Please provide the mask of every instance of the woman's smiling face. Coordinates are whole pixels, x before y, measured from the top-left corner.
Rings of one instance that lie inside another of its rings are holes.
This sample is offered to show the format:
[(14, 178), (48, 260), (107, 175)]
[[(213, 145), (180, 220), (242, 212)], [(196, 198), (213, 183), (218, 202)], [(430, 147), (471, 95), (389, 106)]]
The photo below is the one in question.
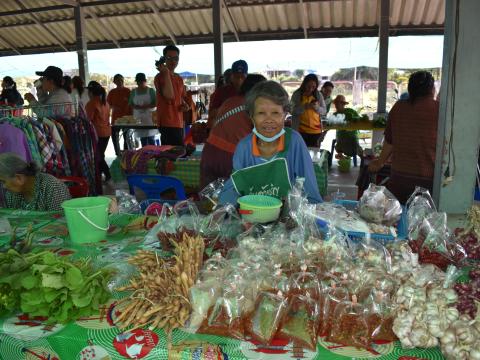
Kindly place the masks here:
[(253, 120), (256, 130), (262, 135), (266, 137), (273, 137), (283, 129), (284, 125), (285, 114), (282, 106), (275, 103), (269, 99), (264, 97), (260, 97), (255, 100), (255, 105), (254, 109)]

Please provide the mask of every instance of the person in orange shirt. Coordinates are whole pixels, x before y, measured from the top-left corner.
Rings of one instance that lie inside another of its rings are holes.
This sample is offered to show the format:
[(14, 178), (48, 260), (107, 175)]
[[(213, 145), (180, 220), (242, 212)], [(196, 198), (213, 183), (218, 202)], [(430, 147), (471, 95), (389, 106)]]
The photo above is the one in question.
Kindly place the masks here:
[(109, 181), (111, 178), (109, 168), (105, 160), (105, 153), (111, 134), (111, 127), (109, 122), (110, 112), (110, 108), (106, 100), (106, 91), (98, 82), (92, 81), (89, 84), (88, 88), (90, 100), (87, 104), (85, 108), (88, 117), (94, 126), (98, 136), (97, 153), (98, 151), (100, 162), (100, 170), (105, 176), (105, 181)]
[(185, 87), (185, 95), (184, 100), (188, 105), (190, 108), (188, 111), (183, 113), (184, 123), (186, 129), (190, 127), (192, 125), (197, 121), (197, 111), (195, 103), (193, 99), (193, 95), (196, 95), (200, 92), (197, 90), (188, 90), (186, 86)]
[[(130, 89), (124, 86), (124, 77), (120, 74), (116, 74), (113, 79), (113, 83), (117, 86), (109, 92), (107, 97), (107, 101), (110, 106), (112, 110), (111, 120), (112, 126), (118, 118), (128, 115), (132, 115), (132, 110), (129, 104), (129, 98), (131, 93)], [(119, 130), (112, 130), (112, 140), (114, 147), (115, 153), (117, 156), (120, 154), (119, 135)], [(124, 147), (126, 150), (126, 146), (124, 143)], [(125, 134), (124, 137), (125, 140)]]
[(179, 61), (179, 49), (173, 45), (168, 45), (163, 50), (163, 55), (155, 64), (159, 72), (155, 77), (154, 82), (157, 94), (157, 123), (161, 136), (161, 145), (178, 145), (182, 146), (184, 143), (184, 128), (183, 113), (190, 109), (188, 105), (184, 100), (185, 94), (183, 79), (178, 74), (174, 73)]

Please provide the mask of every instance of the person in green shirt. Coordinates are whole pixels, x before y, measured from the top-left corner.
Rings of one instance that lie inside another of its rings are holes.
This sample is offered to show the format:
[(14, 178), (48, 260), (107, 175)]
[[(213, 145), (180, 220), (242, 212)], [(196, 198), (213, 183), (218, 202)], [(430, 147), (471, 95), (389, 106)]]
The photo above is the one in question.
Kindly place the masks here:
[(0, 182), (6, 190), (5, 195), (5, 202), (6, 208), (39, 211), (58, 211), (62, 210), (61, 204), (66, 200), (70, 200), (71, 196), (67, 187), (63, 182), (49, 174), (39, 172), (38, 168), (35, 162), (26, 163), (21, 157), (13, 153), (2, 153), (0, 156)]
[[(362, 156), (363, 151), (359, 144), (358, 137), (358, 131), (337, 130), (336, 135), (336, 142), (335, 149), (337, 153), (339, 158), (346, 156), (352, 157), (356, 155)], [(332, 101), (335, 106), (336, 110), (335, 114), (344, 114), (346, 122), (352, 122), (360, 120), (361, 116), (353, 109), (345, 107), (349, 104), (343, 95), (339, 95)]]

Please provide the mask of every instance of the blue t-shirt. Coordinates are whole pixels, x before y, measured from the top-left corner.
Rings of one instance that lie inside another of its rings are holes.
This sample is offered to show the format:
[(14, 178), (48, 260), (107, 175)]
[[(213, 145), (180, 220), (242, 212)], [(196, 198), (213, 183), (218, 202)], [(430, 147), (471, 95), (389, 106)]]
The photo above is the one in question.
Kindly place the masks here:
[[(319, 191), (311, 158), (304, 141), (298, 132), (292, 129), (290, 143), (285, 158), (287, 162), (291, 185), (295, 183), (295, 179), (300, 177), (305, 178), (304, 187), (307, 197), (310, 203), (319, 203), (323, 201)], [(238, 143), (233, 158), (233, 171), (264, 163), (272, 159), (265, 159), (261, 157), (254, 156), (252, 152), (252, 142), (253, 134), (249, 134)], [(230, 178), (225, 184), (224, 188), (220, 196), (220, 204), (230, 203), (235, 205), (239, 195), (236, 191)]]

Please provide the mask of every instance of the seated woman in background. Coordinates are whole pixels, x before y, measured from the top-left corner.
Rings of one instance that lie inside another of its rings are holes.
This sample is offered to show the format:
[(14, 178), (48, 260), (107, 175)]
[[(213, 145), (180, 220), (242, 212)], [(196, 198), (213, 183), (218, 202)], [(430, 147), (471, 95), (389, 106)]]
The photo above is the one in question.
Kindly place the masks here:
[(264, 76), (257, 74), (248, 74), (241, 87), (239, 95), (230, 98), (225, 101), (218, 110), (215, 121), (203, 148), (200, 169), (200, 181), (202, 189), (210, 183), (220, 178), (227, 178), (231, 176), (233, 165), (233, 156), (236, 147), (240, 140), (252, 132), (253, 124), (248, 114), (245, 109), (245, 97), (255, 84), (267, 80)]
[(391, 155), (391, 175), (387, 187), (397, 198), (400, 202), (405, 203), (418, 185), (432, 191), (433, 185), (433, 176), (435, 165), (437, 131), (439, 108), (439, 102), (434, 99), (435, 90), (433, 77), (431, 73), (424, 71), (414, 72), (410, 77), (408, 85), (408, 99), (396, 101), (389, 114), (382, 151), (378, 159), (370, 163), (369, 168), (370, 172), (379, 172)]
[(319, 192), (312, 161), (305, 143), (300, 135), (295, 131), (284, 127), (286, 113), (289, 107), (289, 100), (288, 95), (281, 85), (273, 81), (262, 81), (254, 86), (251, 91), (247, 94), (245, 103), (246, 109), (254, 125), (253, 132), (240, 141), (237, 146), (233, 158), (233, 173), (227, 182), (220, 196), (220, 202), (235, 204), (238, 197), (250, 194), (262, 194), (284, 199), (291, 189), (297, 178), (305, 178), (304, 187), (309, 202), (314, 203), (323, 202)]
[[(342, 158), (346, 156), (350, 157), (358, 155), (363, 156), (363, 151), (359, 143), (359, 137), (358, 139), (359, 131), (357, 130), (350, 131), (348, 130), (336, 130), (336, 144), (335, 149), (337, 153), (337, 158)], [(337, 95), (333, 102), (337, 111), (333, 114), (344, 114), (347, 122), (356, 121), (353, 119), (360, 120), (362, 117), (354, 109), (345, 107), (349, 104), (346, 100), (344, 95)]]
[(48, 174), (39, 172), (38, 168), (34, 162), (27, 163), (17, 155), (13, 153), (2, 153), (0, 156), (0, 181), (6, 190), (5, 199), (5, 204), (7, 208), (39, 211), (55, 211), (62, 210), (61, 206), (62, 202), (71, 198), (70, 194), (67, 187), (63, 182)]
[(299, 131), (307, 146), (310, 147), (318, 147), (322, 136), (321, 116), (326, 114), (326, 105), (323, 97), (318, 90), (319, 82), (318, 77), (314, 74), (310, 74), (305, 76), (300, 88), (295, 91), (292, 95), (291, 101), (292, 119), (292, 128)]

